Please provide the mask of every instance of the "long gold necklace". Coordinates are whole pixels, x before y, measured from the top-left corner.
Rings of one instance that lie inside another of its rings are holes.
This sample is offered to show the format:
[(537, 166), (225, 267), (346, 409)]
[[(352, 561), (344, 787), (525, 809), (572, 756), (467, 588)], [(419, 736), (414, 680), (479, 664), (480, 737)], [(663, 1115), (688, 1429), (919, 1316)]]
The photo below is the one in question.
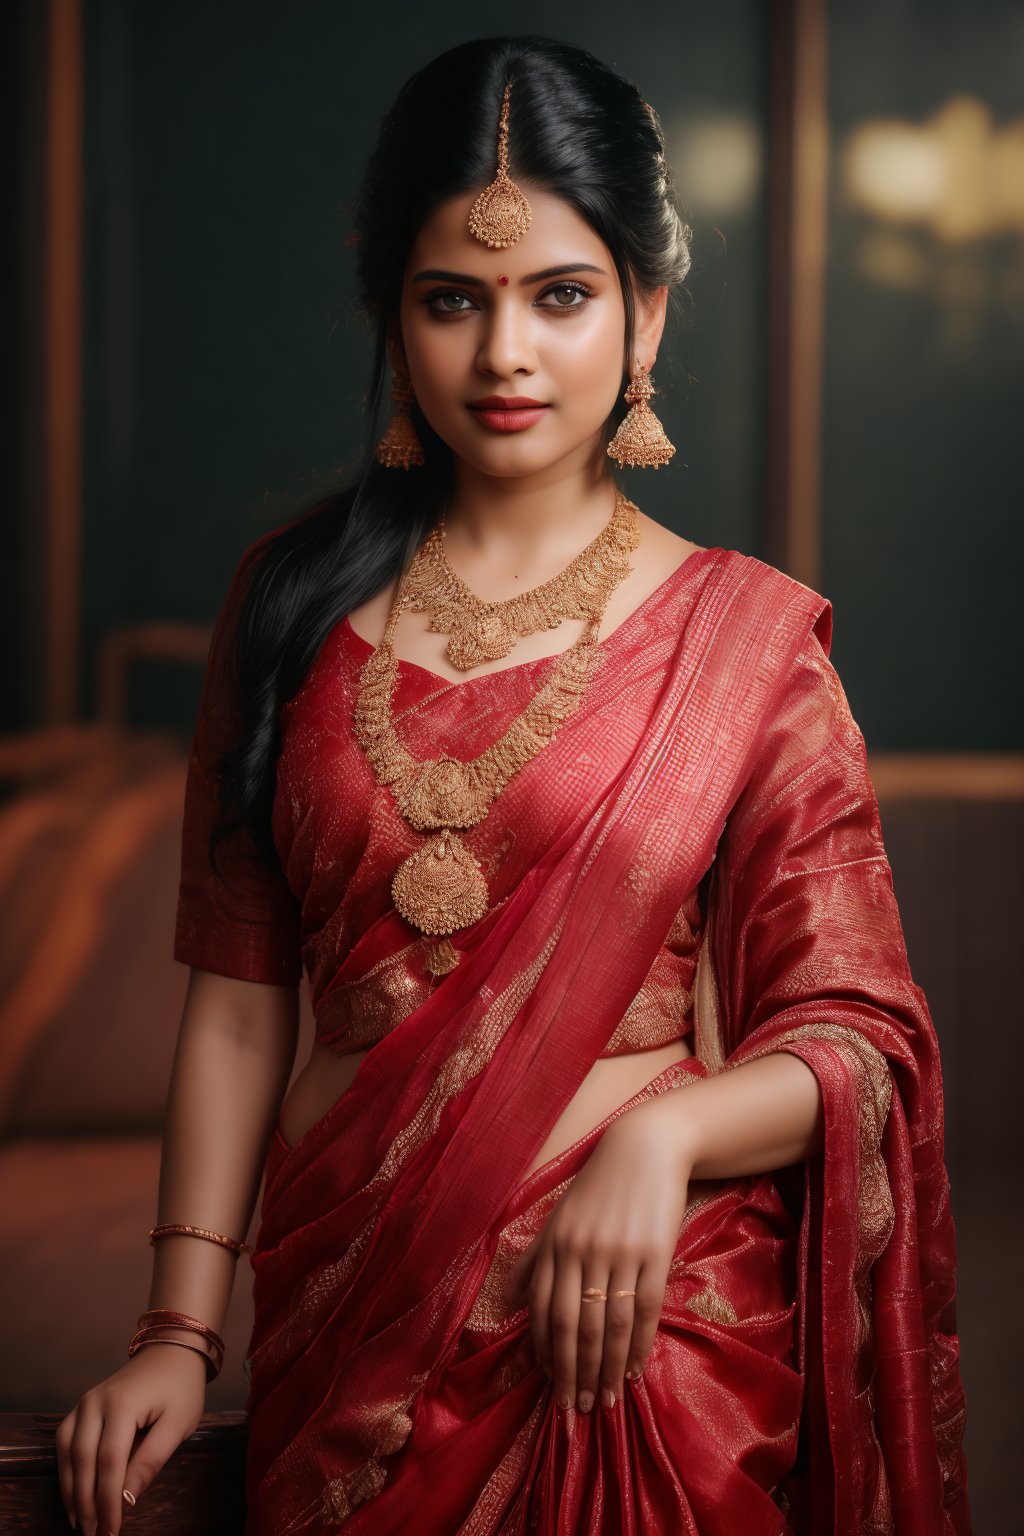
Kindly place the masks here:
[[(551, 676), (499, 739), (468, 763), (445, 754), (420, 761), (402, 743), (393, 724), (392, 703), (399, 670), (392, 639), (399, 615), (408, 604), (408, 586), (424, 550), (422, 545), (399, 587), (381, 641), (361, 669), (354, 718), (356, 734), (381, 785), (391, 786), (400, 812), (416, 830), (433, 835), (402, 862), (392, 880), (392, 897), (398, 913), (427, 936), (441, 936), (441, 943), (428, 946), (426, 967), (433, 975), (446, 975), (459, 963), (460, 953), (446, 936), (479, 920), (488, 911), (489, 889), (479, 862), (456, 834), (478, 823), (515, 773), (533, 759), (577, 708), (601, 657), (596, 636), (611, 593), (630, 569), (625, 560), (609, 559), (603, 570), (588, 565), (584, 632), (559, 657)], [(533, 596), (527, 592), (510, 601)]]
[(418, 559), (407, 577), (407, 602), (412, 611), (428, 613), (428, 631), (449, 635), (445, 653), (453, 666), (466, 671), (492, 660), (509, 655), (517, 639), (543, 629), (555, 628), (566, 618), (585, 618), (591, 613), (611, 573), (619, 572), (618, 581), (629, 571), (628, 557), (639, 543), (639, 509), (617, 488), (613, 515), (598, 535), (557, 575), (534, 588), (504, 600), (486, 601), (477, 597), (449, 565), (446, 552), (446, 529), (444, 516), (421, 545)]

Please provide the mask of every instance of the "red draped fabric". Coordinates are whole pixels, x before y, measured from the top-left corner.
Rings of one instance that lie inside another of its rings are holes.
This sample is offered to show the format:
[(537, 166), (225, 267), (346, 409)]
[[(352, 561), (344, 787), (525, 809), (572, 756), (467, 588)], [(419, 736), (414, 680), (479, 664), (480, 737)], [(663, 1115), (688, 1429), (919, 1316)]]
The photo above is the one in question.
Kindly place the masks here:
[[(415, 932), (390, 907), (387, 885), (398, 860), (419, 844), (359, 757), (349, 716), (359, 647), (344, 624), (330, 635), (301, 690), (284, 709), (274, 829), (283, 871), (263, 874), (241, 853), (215, 892), (198, 856), (216, 787), (215, 748), (232, 724), (220, 659), (245, 557), (212, 648), (186, 803), (177, 958), (250, 979), (295, 980), (304, 961), (321, 1038), (345, 1050), (360, 1028), (371, 1047), (347, 1092), (291, 1149), (278, 1132), (269, 1151), (254, 1269), (255, 1320), (249, 1350), (249, 1536), (307, 1531), (476, 1533), (577, 1532), (969, 1532), (955, 1313), (955, 1242), (943, 1156), (941, 1071), (933, 1025), (910, 977), (861, 737), (827, 657), (831, 615), (825, 600), (765, 565), (728, 550), (695, 555), (602, 645), (602, 665), (580, 709), (504, 792), (469, 842), (488, 874), (493, 906), (479, 923), (452, 936), (463, 957), (449, 976), (426, 983)], [(530, 1347), (526, 1310), (508, 1311), (501, 1283), (608, 1123), (523, 1179), (553, 1125), (646, 986), (679, 916), (697, 903), (692, 1057), (667, 1069), (617, 1114), (652, 1093), (699, 1091), (700, 1079), (771, 1049), (799, 1053), (819, 1078), (825, 1109), (824, 1151), (796, 1168), (717, 1182), (687, 1206), (649, 1366), (614, 1410), (561, 1414)], [(406, 664), (396, 699), (399, 729), (413, 752), (471, 756), (495, 736), (538, 686), (549, 658), (458, 686)]]

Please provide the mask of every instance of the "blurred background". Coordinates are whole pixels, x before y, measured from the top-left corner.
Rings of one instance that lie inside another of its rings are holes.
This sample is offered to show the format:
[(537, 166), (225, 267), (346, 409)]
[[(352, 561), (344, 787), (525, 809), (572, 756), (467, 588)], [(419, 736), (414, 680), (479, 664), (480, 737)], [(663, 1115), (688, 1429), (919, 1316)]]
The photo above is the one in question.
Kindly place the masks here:
[[(1024, 10), (1012, 0), (736, 0), (520, 6), (496, 20), (457, 0), (437, 11), (396, 0), (379, 19), (346, 4), (20, 0), (4, 9), (2, 170), (14, 234), (1, 245), (0, 321), (14, 392), (2, 422), (9, 488), (0, 574), (0, 620), (7, 681), (0, 693), (0, 1360), (0, 1409), (68, 1411), (84, 1390), (117, 1367), (148, 1291), (162, 1112), (187, 973), (171, 956), (185, 764), (212, 620), (243, 547), (345, 476), (361, 443), (370, 344), (353, 310), (349, 206), (380, 118), (407, 74), (448, 46), (509, 24), (585, 45), (635, 81), (660, 114), (694, 245), (685, 330), (667, 337), (657, 368), (658, 411), (679, 451), (665, 475), (626, 472), (626, 488), (649, 514), (700, 543), (724, 544), (769, 560), (828, 595), (835, 607), (834, 659), (867, 742), (914, 973), (928, 995), (943, 1055), (947, 1153), (959, 1247), (959, 1310), (972, 1512), (982, 1536), (1021, 1529), (1009, 1475), (1021, 1434), (1020, 1210), (1022, 1057), (1019, 967), (1024, 803), (1021, 408), (1024, 396)], [(231, 1309), (226, 1370), (210, 1390), (210, 1408), (241, 1408), (250, 1272), (241, 1270)]]

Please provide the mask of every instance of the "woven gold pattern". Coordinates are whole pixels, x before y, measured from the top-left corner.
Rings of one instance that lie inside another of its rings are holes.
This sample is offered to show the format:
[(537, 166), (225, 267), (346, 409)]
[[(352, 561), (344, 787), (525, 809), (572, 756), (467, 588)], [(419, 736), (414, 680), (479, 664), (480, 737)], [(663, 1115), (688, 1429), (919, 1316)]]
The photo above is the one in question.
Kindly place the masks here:
[(532, 221), (532, 211), (526, 197), (508, 175), (509, 98), (513, 82), (508, 82), (504, 89), (499, 125), (499, 158), (496, 178), (477, 198), (469, 214), (468, 227), (473, 235), (491, 248), (506, 248), (516, 243), (529, 228)]
[(446, 555), (446, 529), (443, 517), (421, 546), (420, 556), (406, 578), (406, 600), (411, 611), (428, 613), (427, 631), (449, 635), (445, 654), (454, 667), (467, 671), (488, 661), (500, 660), (511, 652), (518, 638), (557, 627), (565, 618), (586, 618), (606, 602), (609, 580), (613, 585), (630, 573), (629, 556), (637, 547), (640, 539), (639, 508), (618, 490), (613, 516), (597, 536), (564, 569), (548, 581), (505, 600), (481, 601), (452, 569)]

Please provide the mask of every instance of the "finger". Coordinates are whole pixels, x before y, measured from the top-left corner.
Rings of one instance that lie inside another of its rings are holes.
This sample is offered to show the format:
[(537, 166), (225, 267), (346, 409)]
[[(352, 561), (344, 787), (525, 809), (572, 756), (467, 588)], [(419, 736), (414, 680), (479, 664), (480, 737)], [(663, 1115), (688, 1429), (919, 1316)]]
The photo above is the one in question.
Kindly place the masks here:
[(607, 1288), (608, 1298), (604, 1308), (605, 1322), (600, 1380), (600, 1400), (604, 1406), (611, 1407), (623, 1397), (623, 1380), (634, 1330), (635, 1308), (635, 1296), (627, 1293), (637, 1291), (637, 1265), (635, 1260), (627, 1264), (623, 1263), (612, 1270)]
[(641, 1374), (646, 1364), (663, 1310), (668, 1271), (665, 1267), (648, 1262), (642, 1265), (636, 1283), (637, 1295), (635, 1299), (632, 1339), (628, 1349), (626, 1371), (632, 1373), (634, 1379)]
[(556, 1245), (554, 1256), (554, 1275), (551, 1300), (549, 1334), (556, 1400), (561, 1408), (568, 1408), (576, 1402), (578, 1333), (580, 1323), (582, 1280), (582, 1259), (567, 1249)]
[(549, 1250), (545, 1249), (538, 1256), (534, 1264), (528, 1288), (529, 1328), (537, 1360), (548, 1376), (553, 1379), (553, 1364), (551, 1346), (550, 1315), (554, 1278), (554, 1260)]
[(134, 1417), (113, 1415), (105, 1419), (97, 1451), (97, 1483), (95, 1500), (98, 1520), (101, 1528), (117, 1536), (125, 1508), (125, 1502), (122, 1496), (127, 1466), (138, 1426)]
[(191, 1431), (189, 1426), (165, 1413), (152, 1426), (129, 1459), (122, 1484), (118, 1491), (118, 1497), (122, 1502), (122, 1510), (127, 1501), (123, 1501), (122, 1489), (127, 1489), (137, 1502), (162, 1470), (167, 1460)]
[(102, 1416), (98, 1406), (85, 1397), (80, 1402), (70, 1448), (70, 1457), (73, 1480), (73, 1496), (76, 1526), (80, 1532), (92, 1531), (96, 1524), (95, 1492), (97, 1447), (102, 1429)]
[(70, 1454), (70, 1449), (76, 1423), (77, 1410), (72, 1410), (57, 1428), (55, 1440), (58, 1468), (58, 1480), (61, 1497), (69, 1523), (75, 1525), (74, 1486), (73, 1471)]
[(577, 1350), (577, 1406), (584, 1412), (590, 1412), (596, 1399), (599, 1388), (606, 1322), (607, 1302), (601, 1299), (585, 1300), (585, 1292), (592, 1288), (598, 1293), (607, 1293), (610, 1270), (608, 1261), (589, 1259), (582, 1267)]

